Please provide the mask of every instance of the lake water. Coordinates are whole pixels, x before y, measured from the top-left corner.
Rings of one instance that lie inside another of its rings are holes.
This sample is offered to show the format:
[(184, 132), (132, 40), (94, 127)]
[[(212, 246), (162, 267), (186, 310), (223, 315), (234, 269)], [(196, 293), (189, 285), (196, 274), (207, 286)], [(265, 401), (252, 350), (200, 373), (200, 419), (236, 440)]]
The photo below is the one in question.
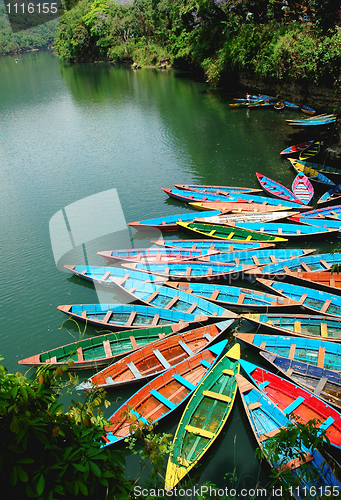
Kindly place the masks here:
[[(290, 187), (295, 176), (287, 161), (278, 156), (281, 149), (308, 137), (290, 129), (284, 120), (294, 114), (288, 111), (278, 113), (271, 109), (232, 109), (227, 105), (232, 96), (172, 71), (146, 70), (134, 71), (105, 64), (65, 66), (49, 51), (22, 54), (18, 63), (11, 57), (0, 58), (0, 88), (1, 136), (0, 151), (1, 309), (0, 352), (9, 371), (16, 372), (19, 368), (17, 360), (72, 341), (79, 332), (57, 309), (58, 304), (91, 303), (104, 299), (92, 286), (63, 272), (63, 264), (83, 264), (104, 265), (96, 251), (131, 246), (148, 246), (151, 236), (127, 229), (126, 222), (192, 211), (183, 204), (169, 199), (161, 189), (177, 183), (198, 183), (258, 187), (255, 172), (259, 171)], [(224, 433), (192, 476), (194, 482), (200, 474), (200, 483), (210, 480), (222, 486), (230, 485), (224, 475), (236, 466), (241, 487), (255, 487), (259, 476), (264, 485), (267, 467), (261, 468), (254, 456), (255, 443), (239, 398)], [(106, 413), (110, 415), (134, 389), (109, 394), (113, 404)], [(337, 243), (315, 242), (315, 249), (337, 248)], [(160, 430), (175, 431), (176, 417), (161, 426)], [(243, 348), (243, 356), (258, 360), (254, 355)], [(106, 293), (107, 303), (121, 298)], [(135, 476), (137, 464), (130, 466), (129, 473)], [(89, 326), (85, 335), (97, 333)]]

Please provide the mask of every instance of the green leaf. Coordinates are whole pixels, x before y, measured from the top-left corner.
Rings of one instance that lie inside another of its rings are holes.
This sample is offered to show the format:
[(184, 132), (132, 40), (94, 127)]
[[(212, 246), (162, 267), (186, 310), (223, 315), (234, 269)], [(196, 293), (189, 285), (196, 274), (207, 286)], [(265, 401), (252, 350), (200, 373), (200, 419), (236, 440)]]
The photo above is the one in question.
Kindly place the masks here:
[(77, 464), (73, 464), (74, 468), (81, 472), (86, 472), (87, 470), (86, 466), (85, 465)]
[(19, 477), (22, 482), (27, 482), (28, 480), (28, 474), (21, 468), (23, 467), (17, 466), (17, 470), (18, 474)]
[(27, 464), (36, 462), (34, 460), (34, 459), (27, 457), (28, 458), (24, 458), (16, 462), (19, 464)]
[(15, 486), (17, 482), (17, 470), (16, 466), (14, 466), (10, 477), (10, 481), (13, 487), (14, 486)]
[(92, 471), (96, 476), (100, 478), (101, 476), (101, 471), (97, 464), (95, 462), (89, 461), (90, 465), (90, 467)]
[(40, 476), (37, 484), (36, 489), (38, 495), (42, 495), (43, 491), (44, 491), (45, 483), (45, 479), (43, 474), (40, 474)]
[(82, 482), (78, 480), (77, 482), (79, 489), (83, 495), (88, 496), (88, 489), (86, 485)]

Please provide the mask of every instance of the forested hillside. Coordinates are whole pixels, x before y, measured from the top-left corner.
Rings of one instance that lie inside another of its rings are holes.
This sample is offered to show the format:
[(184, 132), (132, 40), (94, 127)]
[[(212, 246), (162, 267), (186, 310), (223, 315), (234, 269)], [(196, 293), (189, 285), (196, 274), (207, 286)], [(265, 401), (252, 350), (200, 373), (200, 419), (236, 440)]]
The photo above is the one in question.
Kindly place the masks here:
[(54, 43), (54, 39), (56, 27), (58, 21), (56, 20), (50, 22), (36, 27), (29, 30), (21, 31), (13, 33), (7, 17), (4, 3), (1, 0), (0, 5), (0, 55), (8, 54), (38, 48), (46, 48)]
[(202, 70), (208, 82), (216, 84), (233, 71), (243, 72), (249, 76), (266, 78), (270, 81), (287, 80), (304, 80), (331, 85), (339, 81), (341, 62), (341, 31), (338, 25), (340, 19), (339, 0), (306, 0), (302, 2), (274, 0), (243, 1), (237, 0), (141, 0), (119, 4), (109, 0), (81, 0), (77, 5), (64, 14), (59, 23), (56, 39), (56, 51), (62, 59), (77, 61), (107, 59), (118, 62), (135, 63), (140, 66), (170, 63), (178, 67), (190, 67)]

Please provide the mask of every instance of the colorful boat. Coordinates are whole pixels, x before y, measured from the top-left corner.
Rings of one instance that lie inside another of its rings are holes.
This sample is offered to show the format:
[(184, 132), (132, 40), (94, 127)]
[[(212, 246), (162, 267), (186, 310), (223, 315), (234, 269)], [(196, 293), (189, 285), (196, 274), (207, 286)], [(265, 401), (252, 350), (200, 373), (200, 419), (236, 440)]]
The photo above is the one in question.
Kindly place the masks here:
[(200, 260), (207, 262), (234, 263), (238, 266), (238, 264), (262, 266), (272, 263), (282, 261), (307, 255), (314, 252), (314, 249), (272, 249), (270, 250), (254, 250), (253, 252), (245, 251), (222, 253), (208, 257), (204, 257)]
[(307, 160), (317, 155), (320, 151), (320, 143), (321, 142), (318, 141), (314, 142), (315, 143), (303, 151), (299, 154), (299, 160)]
[(187, 223), (177, 222), (179, 229), (204, 237), (233, 241), (245, 241), (247, 242), (251, 241), (267, 242), (274, 243), (287, 241), (287, 239), (280, 237), (258, 232), (230, 226), (218, 225), (197, 222)]
[(320, 208), (318, 209), (309, 211), (301, 214), (302, 217), (315, 218), (323, 218), (330, 219), (341, 220), (341, 205), (334, 205), (336, 206)]
[(274, 106), (273, 106), (276, 111), (282, 111), (285, 107), (285, 105), (283, 101), (279, 101), (275, 103)]
[(221, 253), (243, 251), (241, 252), (252, 250), (265, 249), (276, 246), (274, 243), (250, 242), (230, 242), (221, 240), (205, 239), (197, 239), (175, 240), (167, 239), (165, 240), (152, 240), (151, 242), (158, 245), (168, 247), (176, 247), (198, 249), (205, 250), (209, 249), (218, 251)]
[(281, 184), (273, 180), (268, 177), (256, 172), (257, 178), (261, 185), (264, 190), (272, 196), (276, 197), (289, 202), (298, 204), (299, 206), (303, 202), (297, 198), (294, 193), (292, 193), (289, 189), (285, 187)]
[(308, 391), (319, 397), (323, 400), (341, 409), (341, 374), (335, 371), (322, 368), (306, 363), (299, 361), (291, 360), (287, 358), (266, 352), (259, 352), (273, 367), (291, 380), (295, 384), (299, 385)]
[(244, 193), (253, 194), (261, 192), (260, 189), (244, 187), (228, 186), (201, 185), (191, 184), (174, 184), (174, 187), (179, 190), (185, 190), (199, 192), (204, 192), (216, 194), (221, 194), (225, 195), (231, 193)]
[[(316, 448), (309, 448), (303, 445), (299, 449), (295, 447), (292, 451), (294, 458), (288, 461), (286, 457), (280, 456), (277, 462), (270, 461), (268, 453), (269, 443), (274, 436), (291, 424), (290, 420), (267, 396), (239, 374), (236, 375), (238, 387), (246, 414), (256, 439), (259, 448), (262, 449), (271, 467), (287, 473), (280, 475), (286, 489), (291, 484), (292, 497), (298, 500), (303, 500), (306, 496), (306, 491), (315, 491), (314, 488), (319, 492), (328, 494), (335, 487), (335, 491), (339, 491), (341, 484), (335, 476), (332, 470), (325, 459)], [(290, 471), (290, 483), (286, 483), (288, 475), (288, 471)], [(282, 491), (282, 485), (279, 489)], [(301, 466), (303, 470), (302, 474)]]
[(291, 126), (296, 127), (300, 127), (317, 126), (330, 125), (336, 122), (337, 116), (332, 116), (334, 117), (329, 118), (313, 120), (307, 119), (308, 120), (298, 121), (287, 123)]
[(341, 372), (341, 347), (340, 343), (322, 341), (322, 340), (289, 336), (253, 334), (241, 333), (237, 332), (233, 336), (247, 344), (263, 351), (271, 352), (288, 358), (305, 362), (324, 368)]
[(273, 403), (284, 413), (291, 416), (293, 420), (305, 423), (316, 418), (318, 428), (325, 430), (330, 443), (337, 448), (341, 448), (341, 415), (337, 410), (314, 395), (302, 388), (297, 386), (291, 382), (249, 362), (244, 360), (240, 360), (240, 365), (259, 389), (268, 396)]
[(341, 343), (341, 335), (340, 324), (338, 318), (308, 314), (288, 314), (272, 313), (254, 314), (243, 314), (241, 317), (254, 325), (256, 329), (278, 335), (293, 335), (299, 337), (303, 337), (307, 339), (321, 339), (324, 341)]
[(292, 190), (296, 197), (302, 201), (307, 206), (314, 194), (314, 189), (308, 177), (301, 171), (300, 171), (295, 178), (292, 185)]
[(119, 304), (78, 304), (76, 305), (61, 305), (56, 308), (76, 320), (88, 323), (97, 327), (101, 327), (110, 330), (123, 330), (140, 329), (161, 325), (159, 326), (173, 325), (179, 323), (190, 323), (206, 322), (208, 318), (205, 316), (197, 316), (192, 314), (175, 311), (169, 311), (165, 309), (159, 309), (151, 306), (133, 305), (129, 304), (125, 305)]
[(156, 275), (146, 274), (145, 272), (133, 271), (127, 272), (127, 269), (90, 266), (85, 266), (64, 266), (70, 271), (78, 276), (107, 287), (118, 287), (121, 292), (129, 297), (130, 302), (139, 301), (148, 306), (167, 309), (169, 311), (175, 311), (210, 317), (225, 318), (236, 318), (237, 316), (224, 308), (215, 306), (211, 303), (203, 299), (199, 300), (193, 298), (182, 292), (177, 292), (169, 287), (163, 286), (165, 280), (161, 279)]
[(327, 254), (320, 254), (304, 256), (291, 259), (285, 262), (280, 262), (267, 265), (247, 272), (250, 275), (267, 276), (265, 277), (274, 276), (282, 276), (289, 272), (299, 272), (312, 271), (316, 272), (330, 270), (334, 264), (341, 264), (341, 253), (329, 253)]
[[(192, 202), (209, 201), (213, 202), (222, 201), (243, 202), (242, 193), (232, 193), (224, 195), (220, 195), (212, 193), (207, 193), (196, 191), (191, 191), (175, 189), (161, 188), (168, 196), (177, 200), (188, 203)], [(253, 196), (251, 195), (243, 195), (246, 196)]]
[[(318, 171), (325, 175), (337, 184), (341, 183), (341, 170), (337, 169), (337, 168), (319, 164), (304, 160), (299, 160), (299, 163)], [(297, 159), (289, 158), (289, 159), (292, 163), (298, 161)]]
[(276, 310), (281, 310), (288, 307), (290, 308), (299, 307), (300, 304), (290, 299), (286, 299), (272, 294), (268, 294), (250, 289), (233, 286), (213, 284), (203, 283), (166, 282), (167, 285), (176, 288), (177, 291), (181, 291), (193, 296), (218, 304), (231, 310), (241, 311), (254, 310), (263, 310), (267, 311)]
[(237, 390), (236, 375), (239, 371), (240, 346), (236, 343), (210, 371), (202, 381), (193, 394), (185, 409), (175, 433), (172, 452), (170, 453), (166, 471), (165, 486), (166, 491), (173, 489), (178, 483), (200, 460), (219, 435), (225, 424), (231, 412), (234, 403)]
[(55, 348), (18, 361), (19, 364), (34, 366), (50, 365), (56, 367), (72, 362), (72, 370), (81, 369), (99, 368), (112, 363), (114, 359), (120, 357), (151, 343), (155, 342), (162, 338), (166, 338), (188, 327), (187, 323), (179, 323), (174, 325), (153, 327), (142, 329), (116, 332), (78, 340), (66, 345)]
[(303, 272), (299, 273), (295, 272), (289, 272), (285, 277), (286, 281), (292, 282), (297, 284), (301, 286), (311, 287), (320, 290), (337, 295), (341, 295), (341, 274), (334, 273), (328, 272)]
[(238, 265), (233, 264), (210, 263), (193, 261), (189, 261), (185, 263), (178, 262), (160, 263), (152, 263), (144, 266), (142, 263), (135, 263), (123, 264), (123, 268), (133, 269), (141, 272), (163, 277), (173, 281), (216, 281), (228, 279), (228, 276), (232, 274), (236, 276), (256, 266), (254, 265), (248, 265), (246, 266), (242, 264)]
[(338, 184), (322, 195), (317, 202), (317, 204), (321, 205), (322, 204), (333, 204), (338, 201), (341, 201), (341, 184)]
[(262, 107), (271, 106), (273, 105), (273, 102), (269, 101), (265, 102), (253, 103), (248, 104), (248, 108)]
[(316, 218), (312, 218), (295, 216), (291, 218), (288, 219), (301, 224), (306, 224), (312, 226), (330, 229), (335, 229), (340, 231), (341, 225), (341, 220), (326, 219)]
[(298, 153), (306, 149), (314, 143), (314, 140), (310, 140), (310, 141), (303, 142), (295, 145), (290, 146), (286, 148), (280, 152), (281, 155), (292, 154)]
[[(173, 231), (177, 230), (177, 226), (176, 222), (180, 220), (181, 221), (193, 221), (195, 217), (200, 217), (202, 213), (194, 212), (189, 212), (187, 213), (161, 217), (157, 217), (149, 219), (132, 222), (127, 223), (127, 225), (134, 228), (133, 229), (150, 231), (152, 229), (157, 229), (161, 231)], [(217, 210), (213, 215), (218, 215), (222, 213), (222, 210)]]
[(102, 251), (96, 253), (110, 262), (142, 262), (146, 263), (153, 262), (168, 262), (173, 261), (194, 260), (206, 256), (217, 254), (220, 252), (213, 250), (204, 250), (165, 248), (147, 248), (141, 248), (125, 249)]
[(335, 185), (335, 183), (326, 176), (320, 172), (297, 161), (295, 159), (294, 163), (291, 158), (289, 160), (297, 173), (302, 172), (309, 179), (324, 187), (326, 186), (330, 188), (330, 187)]
[(283, 102), (287, 108), (294, 110), (299, 110), (299, 105), (297, 105), (288, 101), (284, 100), (286, 101), (283, 101)]
[(315, 114), (315, 110), (312, 108), (306, 105), (302, 105), (301, 108), (301, 110), (305, 113), (310, 115), (314, 115)]
[[(208, 211), (219, 210), (223, 212), (228, 212), (240, 214), (245, 213), (260, 213), (262, 214), (275, 211), (284, 210), (298, 209), (297, 206), (286, 206), (286, 204), (278, 203), (278, 200), (271, 198), (262, 197), (263, 201), (259, 203), (253, 202), (240, 202), (242, 203), (234, 202), (192, 202), (188, 204), (197, 210)], [(300, 206), (299, 209), (302, 210), (303, 206)]]
[(327, 293), (319, 290), (311, 289), (289, 283), (260, 279), (258, 277), (257, 281), (265, 288), (284, 297), (290, 298), (300, 303), (301, 307), (315, 313), (340, 317), (341, 297), (336, 295)]
[(134, 394), (119, 408), (109, 418), (109, 425), (105, 428), (106, 434), (103, 436), (107, 446), (111, 444), (116, 443), (124, 439), (130, 435), (135, 422), (141, 421), (145, 423), (156, 423), (176, 409), (190, 397), (203, 378), (218, 360), (227, 344), (227, 340), (224, 340), (186, 359), (155, 378), (150, 382), (145, 385)]
[(192, 221), (194, 222), (198, 221), (207, 223), (229, 225), (239, 222), (272, 222), (287, 218), (296, 215), (300, 214), (300, 212), (280, 211), (273, 211), (275, 212), (262, 213), (258, 213), (230, 214), (215, 216), (197, 217)]
[(227, 331), (233, 322), (233, 320), (229, 320), (218, 323), (201, 327), (163, 339), (151, 343), (117, 361), (109, 366), (90, 377), (76, 387), (76, 390), (89, 390), (94, 386), (107, 388), (115, 388), (124, 385), (142, 381), (159, 375), (168, 369), (209, 347), (215, 341), (222, 337)]
[[(254, 233), (254, 239), (257, 239), (256, 234), (271, 235), (295, 240), (305, 239), (303, 240), (320, 238), (321, 236), (325, 238), (328, 237), (338, 236), (338, 230), (314, 226), (309, 226), (301, 224), (281, 223), (273, 223), (269, 222), (265, 223), (246, 223), (241, 223), (231, 224), (230, 229), (237, 230), (238, 228), (253, 232)], [(192, 222), (191, 224), (196, 224), (196, 222)]]

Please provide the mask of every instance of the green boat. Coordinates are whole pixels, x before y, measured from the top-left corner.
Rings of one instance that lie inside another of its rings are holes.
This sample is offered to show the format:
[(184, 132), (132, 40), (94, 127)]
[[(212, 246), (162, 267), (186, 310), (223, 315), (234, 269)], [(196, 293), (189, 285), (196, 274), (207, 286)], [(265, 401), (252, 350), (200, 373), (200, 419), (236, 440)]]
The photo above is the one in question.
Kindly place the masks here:
[(205, 377), (195, 391), (185, 409), (175, 434), (173, 443), (174, 447), (173, 452), (170, 454), (166, 472), (165, 487), (166, 491), (170, 490), (195, 466), (217, 437), (223, 428), (232, 409), (237, 390), (236, 375), (239, 371), (240, 345), (236, 343)]
[(195, 222), (182, 222), (178, 221), (177, 224), (180, 229), (194, 233), (199, 237), (203, 237), (233, 241), (238, 241), (265, 242), (263, 241), (272, 242), (281, 242), (288, 241), (287, 239), (250, 230), (243, 229), (238, 227), (234, 227)]
[(187, 323), (180, 323), (173, 325), (165, 326), (161, 327), (159, 326), (141, 329), (115, 332), (97, 336), (81, 340), (40, 353), (18, 361), (19, 364), (33, 366), (37, 367), (46, 364), (57, 367), (69, 362), (73, 362), (72, 369), (82, 369), (99, 368), (107, 365), (113, 362), (115, 358), (120, 357), (145, 346), (146, 345), (174, 334), (188, 327)]

